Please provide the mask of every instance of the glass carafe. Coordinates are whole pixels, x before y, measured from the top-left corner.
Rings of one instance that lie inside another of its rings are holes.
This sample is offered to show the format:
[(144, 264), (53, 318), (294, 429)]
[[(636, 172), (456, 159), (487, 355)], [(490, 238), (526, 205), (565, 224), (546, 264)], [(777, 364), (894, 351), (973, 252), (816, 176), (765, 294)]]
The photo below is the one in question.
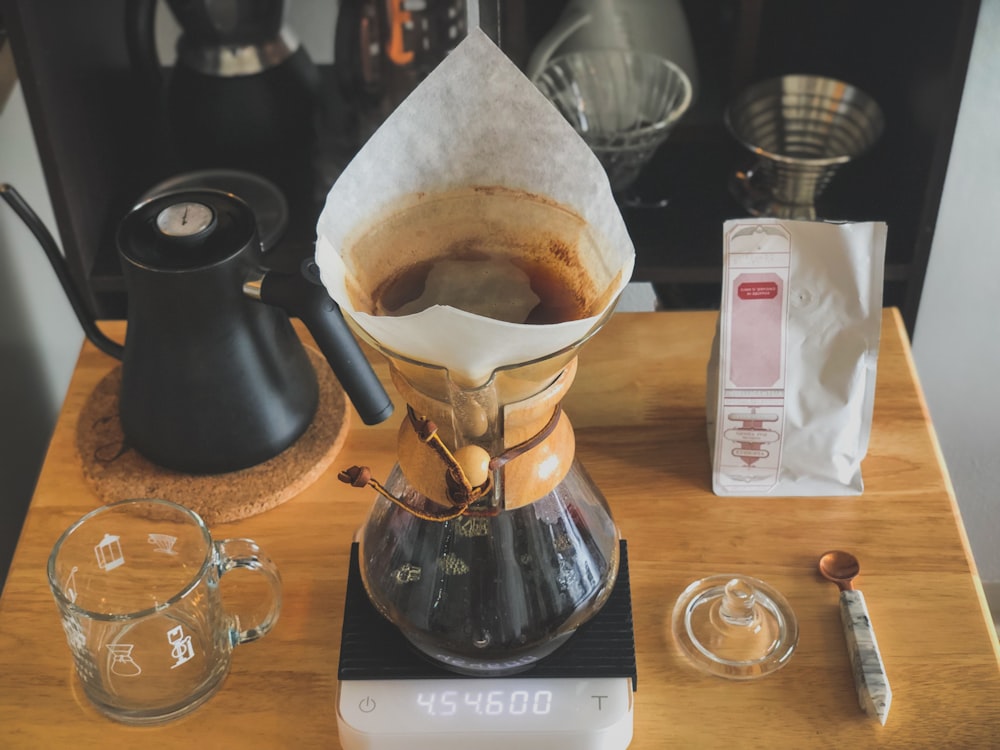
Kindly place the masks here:
[(360, 537), (360, 560), (364, 585), (373, 604), (420, 651), (451, 670), (466, 674), (499, 675), (522, 671), (560, 646), (604, 604), (616, 580), (619, 558), (619, 535), (604, 497), (576, 458), (573, 430), (560, 404), (576, 373), (578, 343), (540, 360), (496, 369), (485, 383), (467, 383), (445, 368), (414, 361), (380, 347), (389, 359), (394, 384), (409, 405), (398, 435), (398, 461), (383, 485), (370, 482), (380, 490)]

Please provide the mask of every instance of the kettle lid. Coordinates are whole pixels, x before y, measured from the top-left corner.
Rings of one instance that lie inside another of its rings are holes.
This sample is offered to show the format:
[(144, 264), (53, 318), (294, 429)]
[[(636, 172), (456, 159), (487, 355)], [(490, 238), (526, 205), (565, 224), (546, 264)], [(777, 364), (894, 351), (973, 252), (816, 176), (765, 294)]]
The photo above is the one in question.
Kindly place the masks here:
[(153, 270), (174, 271), (194, 270), (216, 266), (240, 254), (250, 245), (260, 250), (255, 214), (242, 199), (223, 191), (200, 189), (165, 194), (139, 204), (123, 219), (118, 229), (117, 242), (120, 254), (127, 262)]

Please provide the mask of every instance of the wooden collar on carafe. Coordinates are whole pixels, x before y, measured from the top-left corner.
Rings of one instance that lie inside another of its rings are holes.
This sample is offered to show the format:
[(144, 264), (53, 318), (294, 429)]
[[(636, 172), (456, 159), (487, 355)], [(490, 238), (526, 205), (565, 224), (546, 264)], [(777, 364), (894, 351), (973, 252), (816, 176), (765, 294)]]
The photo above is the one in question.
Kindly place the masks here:
[[(504, 509), (512, 509), (524, 506), (550, 493), (568, 473), (575, 454), (575, 439), (570, 421), (559, 407), (575, 377), (578, 361), (573, 357), (550, 384), (537, 393), (522, 400), (502, 406), (504, 449), (499, 455), (489, 455), (490, 472), (500, 475)], [(400, 424), (397, 441), (397, 458), (407, 482), (418, 492), (443, 508), (453, 508), (456, 504), (444, 465), (408, 418)], [(394, 383), (414, 414), (441, 424), (452, 410), (451, 405), (429, 397), (394, 373)], [(452, 453), (456, 452), (454, 445), (448, 445)]]

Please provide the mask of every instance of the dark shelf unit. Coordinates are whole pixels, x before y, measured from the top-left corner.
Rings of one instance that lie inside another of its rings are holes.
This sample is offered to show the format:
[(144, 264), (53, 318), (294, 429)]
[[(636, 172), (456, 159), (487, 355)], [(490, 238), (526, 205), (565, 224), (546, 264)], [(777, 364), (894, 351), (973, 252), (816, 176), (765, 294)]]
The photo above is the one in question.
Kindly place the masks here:
[[(748, 215), (728, 190), (734, 172), (751, 166), (753, 159), (725, 130), (722, 117), (727, 103), (749, 83), (784, 74), (824, 75), (850, 82), (873, 96), (885, 111), (886, 129), (874, 149), (842, 168), (816, 206), (820, 217), (839, 220), (888, 222), (884, 304), (900, 307), (908, 329), (912, 334), (929, 255), (979, 9), (979, 0), (935, 1), (907, 7), (884, 0), (849, 0), (806, 2), (799, 0), (686, 0), (683, 4), (690, 25), (699, 67), (700, 91), (697, 101), (639, 178), (638, 193), (668, 200), (664, 209), (622, 209), (638, 252), (634, 280), (653, 282), (664, 307), (714, 308), (719, 304), (723, 221)], [(546, 4), (547, 10), (528, 15), (528, 48), (549, 29), (559, 14)]]
[[(723, 221), (747, 214), (728, 192), (729, 179), (750, 160), (724, 129), (722, 117), (726, 102), (748, 83), (784, 73), (810, 73), (842, 78), (871, 94), (885, 110), (886, 130), (873, 150), (841, 170), (817, 206), (822, 217), (847, 220), (883, 220), (889, 224), (884, 304), (900, 307), (908, 329), (913, 332), (979, 8), (979, 0), (936, 0), (916, 6), (881, 0), (686, 0), (684, 4), (697, 54), (701, 87), (695, 105), (639, 178), (639, 192), (667, 199), (665, 208), (622, 208), (639, 256), (633, 280), (653, 282), (665, 308), (709, 308), (717, 306)], [(58, 10), (31, 0), (0, 0), (0, 12), (9, 34), (64, 249), (73, 274), (96, 318), (124, 317), (126, 301), (113, 241), (118, 222), (144, 191), (161, 180), (202, 165), (189, 165), (170, 147), (157, 98), (130, 67), (123, 27), (126, 0), (76, 0), (59, 4)], [(357, 144), (351, 141), (351, 114), (337, 96), (333, 72), (324, 66), (328, 111), (333, 113), (313, 175), (286, 175), (292, 215), (288, 232), (271, 259), (274, 266), (290, 266), (311, 253), (316, 220), (326, 188)], [(514, 61), (523, 65), (531, 48), (557, 19), (566, 1), (504, 0), (498, 13), (482, 14), (484, 25), (499, 17), (501, 44)]]

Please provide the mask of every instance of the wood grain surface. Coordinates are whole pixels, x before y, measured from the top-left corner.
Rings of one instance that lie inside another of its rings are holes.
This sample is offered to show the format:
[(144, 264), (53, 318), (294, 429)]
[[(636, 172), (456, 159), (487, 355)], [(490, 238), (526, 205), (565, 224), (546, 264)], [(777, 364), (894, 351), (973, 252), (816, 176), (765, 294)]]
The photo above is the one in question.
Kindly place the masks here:
[[(1000, 673), (997, 640), (915, 374), (897, 311), (885, 313), (871, 445), (863, 467), (866, 492), (849, 498), (721, 498), (712, 494), (705, 422), (705, 374), (716, 318), (714, 313), (620, 313), (582, 350), (577, 379), (563, 404), (576, 430), (577, 454), (605, 494), (629, 546), (638, 660), (634, 748), (995, 748), (1000, 730)], [(235, 649), (231, 673), (220, 692), (194, 714), (158, 728), (129, 728), (104, 719), (81, 696), (45, 573), (47, 555), (61, 531), (100, 502), (87, 487), (74, 446), (75, 420), (89, 392), (116, 363), (85, 343), (53, 437), (0, 604), (0, 748), (206, 747), (337, 748), (336, 673), (348, 557), (352, 538), (368, 511), (371, 495), (338, 482), (337, 469), (365, 463), (382, 479), (394, 463), (395, 436), (403, 405), (396, 395), (398, 413), (383, 425), (365, 428), (357, 418), (336, 464), (298, 496), (265, 514), (213, 528), (215, 535), (255, 538), (277, 562), (285, 582), (282, 617), (270, 636)], [(787, 667), (761, 680), (744, 683), (703, 675), (687, 664), (671, 642), (669, 615), (677, 596), (694, 579), (718, 573), (744, 573), (763, 579), (784, 593), (800, 620), (800, 643)], [(859, 709), (838, 612), (838, 590), (815, 571), (819, 555), (830, 548), (847, 548), (860, 558), (862, 570), (856, 586), (865, 593), (895, 697), (884, 728)], [(108, 323), (104, 329), (121, 341), (123, 323)], [(374, 355), (377, 372), (388, 382), (387, 367)]]

